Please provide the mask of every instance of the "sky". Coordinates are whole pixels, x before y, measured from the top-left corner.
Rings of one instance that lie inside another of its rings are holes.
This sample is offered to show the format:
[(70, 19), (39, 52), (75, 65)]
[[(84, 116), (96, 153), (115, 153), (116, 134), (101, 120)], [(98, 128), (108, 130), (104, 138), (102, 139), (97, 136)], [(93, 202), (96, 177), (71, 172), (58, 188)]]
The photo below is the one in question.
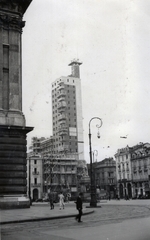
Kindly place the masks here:
[[(55, 0), (33, 0), (26, 12), (23, 19), (26, 23), (22, 36), (22, 58), (23, 112), (26, 118), (26, 125), (34, 127), (34, 130), (28, 134), (27, 141), (29, 147), (32, 136), (41, 137), (50, 137), (52, 133), (51, 85), (54, 80), (62, 76), (67, 76), (72, 72), (68, 65), (72, 59), (77, 58), (83, 63), (80, 67), (80, 73), (82, 93), (84, 141), (85, 159), (89, 163), (89, 122), (91, 118), (96, 117), (101, 118), (103, 123), (100, 132), (101, 138), (97, 139), (97, 129), (96, 125), (100, 123), (99, 120), (94, 119), (91, 123), (92, 145), (92, 151), (97, 150), (98, 154), (95, 160), (100, 161), (108, 157), (113, 157), (119, 148), (123, 148), (127, 146), (131, 147), (142, 142), (150, 142), (150, 32), (150, 1), (144, 0)], [(122, 136), (127, 136), (127, 138), (119, 138)]]

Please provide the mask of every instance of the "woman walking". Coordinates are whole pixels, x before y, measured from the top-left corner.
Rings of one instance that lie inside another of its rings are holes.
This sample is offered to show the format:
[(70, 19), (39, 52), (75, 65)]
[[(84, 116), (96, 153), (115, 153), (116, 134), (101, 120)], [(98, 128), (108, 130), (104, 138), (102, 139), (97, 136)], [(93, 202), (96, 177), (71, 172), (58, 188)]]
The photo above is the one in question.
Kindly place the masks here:
[(64, 202), (64, 196), (62, 192), (61, 191), (59, 195), (59, 199), (60, 211), (63, 206), (63, 210), (65, 205)]

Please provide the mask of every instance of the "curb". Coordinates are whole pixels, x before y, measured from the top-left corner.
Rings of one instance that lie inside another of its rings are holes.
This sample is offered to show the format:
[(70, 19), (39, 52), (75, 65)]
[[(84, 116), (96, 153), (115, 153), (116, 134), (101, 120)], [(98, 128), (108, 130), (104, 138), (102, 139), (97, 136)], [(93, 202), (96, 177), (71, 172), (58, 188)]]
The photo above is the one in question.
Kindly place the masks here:
[[(71, 215), (66, 215), (51, 217), (44, 217), (31, 219), (17, 220), (4, 222), (0, 222), (0, 225), (10, 224), (17, 223), (31, 222), (40, 221), (52, 220), (57, 219), (72, 218), (76, 216), (78, 214), (69, 214)], [(91, 211), (83, 213), (83, 217), (85, 215), (88, 215), (94, 213), (94, 210)]]

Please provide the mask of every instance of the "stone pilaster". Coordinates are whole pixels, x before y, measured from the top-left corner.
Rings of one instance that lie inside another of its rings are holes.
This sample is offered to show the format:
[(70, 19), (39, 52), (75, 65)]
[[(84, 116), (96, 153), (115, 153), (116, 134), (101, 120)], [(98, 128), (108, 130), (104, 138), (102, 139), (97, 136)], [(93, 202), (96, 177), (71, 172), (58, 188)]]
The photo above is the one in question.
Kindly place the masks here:
[(22, 29), (25, 25), (23, 19), (23, 15), (30, 4), (32, 0), (0, 0), (0, 208), (16, 208), (29, 207), (30, 203), (26, 196), (27, 192), (27, 171), (26, 167), (27, 163), (26, 157), (26, 144), (27, 146), (26, 137), (28, 132), (32, 131), (33, 127), (26, 127), (25, 117), (22, 111), (22, 48), (21, 50)]

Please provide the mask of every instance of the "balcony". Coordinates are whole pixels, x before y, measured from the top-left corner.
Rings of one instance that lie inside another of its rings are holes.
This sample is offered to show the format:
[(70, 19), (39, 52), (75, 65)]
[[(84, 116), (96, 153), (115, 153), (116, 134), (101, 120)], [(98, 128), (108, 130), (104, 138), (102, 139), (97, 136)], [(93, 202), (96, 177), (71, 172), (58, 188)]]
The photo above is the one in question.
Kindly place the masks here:
[(33, 175), (39, 175), (39, 172), (32, 172)]
[(68, 129), (64, 130), (59, 131), (59, 136), (63, 136), (68, 134)]
[(58, 134), (61, 136), (69, 134), (68, 133), (68, 127), (66, 126), (61, 126), (63, 127), (59, 127), (58, 132)]
[(58, 121), (66, 120), (66, 115), (65, 114), (62, 114), (58, 115)]
[(65, 125), (66, 123), (66, 119), (60, 119), (59, 124), (60, 125)]
[(59, 98), (67, 96), (66, 95), (66, 91), (65, 90), (61, 90), (58, 94), (57, 97)]
[(65, 111), (66, 107), (66, 102), (64, 101), (58, 103), (58, 107), (59, 113), (61, 111)]
[(74, 175), (78, 173), (74, 170), (73, 171), (69, 170), (71, 171), (64, 171), (58, 170), (60, 171), (53, 171), (53, 174), (58, 174), (63, 175), (61, 174), (68, 175), (66, 174), (70, 175)]
[(117, 182), (127, 182), (127, 179), (125, 178), (121, 179)]
[(58, 98), (58, 102), (61, 102), (66, 100), (65, 97), (66, 96), (63, 96)]
[(143, 177), (139, 179), (139, 177), (135, 178), (133, 178), (133, 182), (137, 183), (138, 182), (143, 182), (148, 181), (148, 177), (146, 176), (147, 177)]
[(31, 187), (41, 187), (41, 183), (36, 183), (38, 184), (32, 183), (31, 182)]
[(59, 85), (57, 89), (60, 91), (60, 90), (64, 90), (65, 88), (64, 84), (60, 83), (59, 84)]

